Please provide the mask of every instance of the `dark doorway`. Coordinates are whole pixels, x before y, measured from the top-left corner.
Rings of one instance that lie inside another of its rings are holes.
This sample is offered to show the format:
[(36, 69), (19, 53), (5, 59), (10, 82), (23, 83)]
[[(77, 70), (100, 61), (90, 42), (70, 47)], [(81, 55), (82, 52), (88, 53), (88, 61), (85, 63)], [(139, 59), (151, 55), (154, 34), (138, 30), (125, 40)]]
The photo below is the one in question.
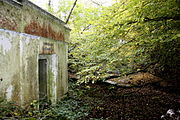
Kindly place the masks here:
[(39, 59), (39, 96), (40, 104), (40, 108), (44, 108), (43, 107), (47, 102), (47, 59)]

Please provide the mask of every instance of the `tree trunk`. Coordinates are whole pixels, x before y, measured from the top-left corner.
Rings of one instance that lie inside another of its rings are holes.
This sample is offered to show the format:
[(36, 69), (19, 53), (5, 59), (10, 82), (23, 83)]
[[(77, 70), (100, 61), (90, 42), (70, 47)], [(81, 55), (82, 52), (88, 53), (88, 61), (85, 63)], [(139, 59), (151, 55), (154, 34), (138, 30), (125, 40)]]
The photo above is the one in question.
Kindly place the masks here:
[(71, 9), (67, 19), (65, 23), (67, 24), (69, 20), (74, 8), (75, 8), (77, 1), (78, 0), (75, 0), (75, 1), (72, 8)]
[(51, 6), (51, 0), (49, 0), (48, 5), (50, 8)]

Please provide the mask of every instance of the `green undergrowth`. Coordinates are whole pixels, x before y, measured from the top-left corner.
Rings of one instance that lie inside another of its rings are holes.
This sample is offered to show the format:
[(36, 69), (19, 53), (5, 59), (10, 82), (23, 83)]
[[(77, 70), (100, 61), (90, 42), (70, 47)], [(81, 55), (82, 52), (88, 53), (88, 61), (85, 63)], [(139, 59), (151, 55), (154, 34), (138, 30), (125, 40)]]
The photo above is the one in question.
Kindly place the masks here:
[(26, 107), (23, 108), (15, 103), (16, 102), (9, 102), (1, 98), (0, 101), (0, 120), (3, 119), (10, 119), (17, 120), (21, 119), (26, 120), (75, 120), (79, 119), (78, 120), (87, 116), (88, 116), (90, 109), (89, 105), (88, 104), (84, 104), (82, 100), (80, 98), (82, 95), (83, 97), (85, 93), (84, 91), (77, 88), (79, 86), (74, 82), (70, 81), (69, 91), (66, 96), (65, 98), (64, 98), (55, 105), (50, 105), (43, 109), (42, 110), (37, 107), (39, 103), (39, 102), (35, 100)]
[(167, 110), (171, 109), (171, 108), (175, 110), (180, 108), (179, 99), (180, 97), (178, 92), (178, 94), (163, 88), (159, 88), (158, 86), (151, 86), (151, 85), (140, 87), (125, 88), (112, 85), (106, 83), (98, 82), (95, 84), (82, 84), (80, 85), (76, 83), (76, 81), (69, 80), (69, 90), (65, 97), (55, 105), (44, 106), (44, 109), (37, 109), (39, 102), (35, 100), (24, 108), (20, 107), (16, 103), (12, 102), (8, 102), (2, 99), (0, 101), (0, 120), (129, 120), (127, 119), (136, 120), (159, 120), (162, 115), (166, 114)]

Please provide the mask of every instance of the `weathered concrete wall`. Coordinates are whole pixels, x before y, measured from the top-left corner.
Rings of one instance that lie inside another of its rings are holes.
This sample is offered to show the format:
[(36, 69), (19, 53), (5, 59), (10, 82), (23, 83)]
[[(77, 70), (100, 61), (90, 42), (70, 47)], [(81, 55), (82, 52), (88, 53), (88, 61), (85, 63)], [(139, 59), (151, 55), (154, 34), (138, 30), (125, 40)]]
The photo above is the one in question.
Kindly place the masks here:
[[(67, 77), (67, 43), (55, 40), (45, 38), (17, 32), (6, 30), (0, 29), (0, 79), (3, 79), (0, 82), (0, 97), (4, 97), (8, 99), (8, 100), (12, 100), (17, 102), (22, 105), (26, 104), (32, 101), (32, 100), (39, 99), (39, 95), (38, 70), (38, 61), (42, 56), (47, 58), (48, 62), (48, 99), (54, 103), (62, 97), (66, 93), (68, 88)], [(46, 48), (48, 51), (52, 48), (52, 51), (46, 53)], [(51, 46), (45, 46), (47, 45), (53, 45)]]
[(3, 97), (8, 98), (6, 99), (11, 100), (19, 102), (20, 100), (20, 94), (19, 94), (21, 90), (20, 85), (20, 70), (21, 72), (20, 65), (20, 55), (19, 51), (20, 51), (19, 45), (19, 41), (16, 40), (19, 39), (19, 36), (11, 32), (2, 32), (2, 30), (0, 30), (0, 80), (1, 78), (0, 85), (0, 96)]
[(37, 6), (26, 0), (20, 4), (11, 0), (4, 0), (0, 1), (0, 28), (11, 30), (19, 32), (26, 33), (33, 35), (39, 36), (56, 40), (68, 41), (69, 39), (69, 33), (70, 29), (66, 27), (64, 22), (58, 19), (47, 12), (43, 10)]

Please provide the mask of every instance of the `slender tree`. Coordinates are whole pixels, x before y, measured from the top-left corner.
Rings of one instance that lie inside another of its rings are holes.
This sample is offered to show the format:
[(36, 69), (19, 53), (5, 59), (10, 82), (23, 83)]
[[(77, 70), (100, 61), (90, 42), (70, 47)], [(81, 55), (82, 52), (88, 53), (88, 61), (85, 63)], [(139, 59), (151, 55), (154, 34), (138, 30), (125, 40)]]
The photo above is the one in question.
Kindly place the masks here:
[(71, 9), (69, 14), (65, 23), (67, 24), (73, 11), (76, 5), (77, 1), (78, 0), (75, 0), (75, 1)]
[(51, 7), (51, 0), (48, 1), (48, 6)]

